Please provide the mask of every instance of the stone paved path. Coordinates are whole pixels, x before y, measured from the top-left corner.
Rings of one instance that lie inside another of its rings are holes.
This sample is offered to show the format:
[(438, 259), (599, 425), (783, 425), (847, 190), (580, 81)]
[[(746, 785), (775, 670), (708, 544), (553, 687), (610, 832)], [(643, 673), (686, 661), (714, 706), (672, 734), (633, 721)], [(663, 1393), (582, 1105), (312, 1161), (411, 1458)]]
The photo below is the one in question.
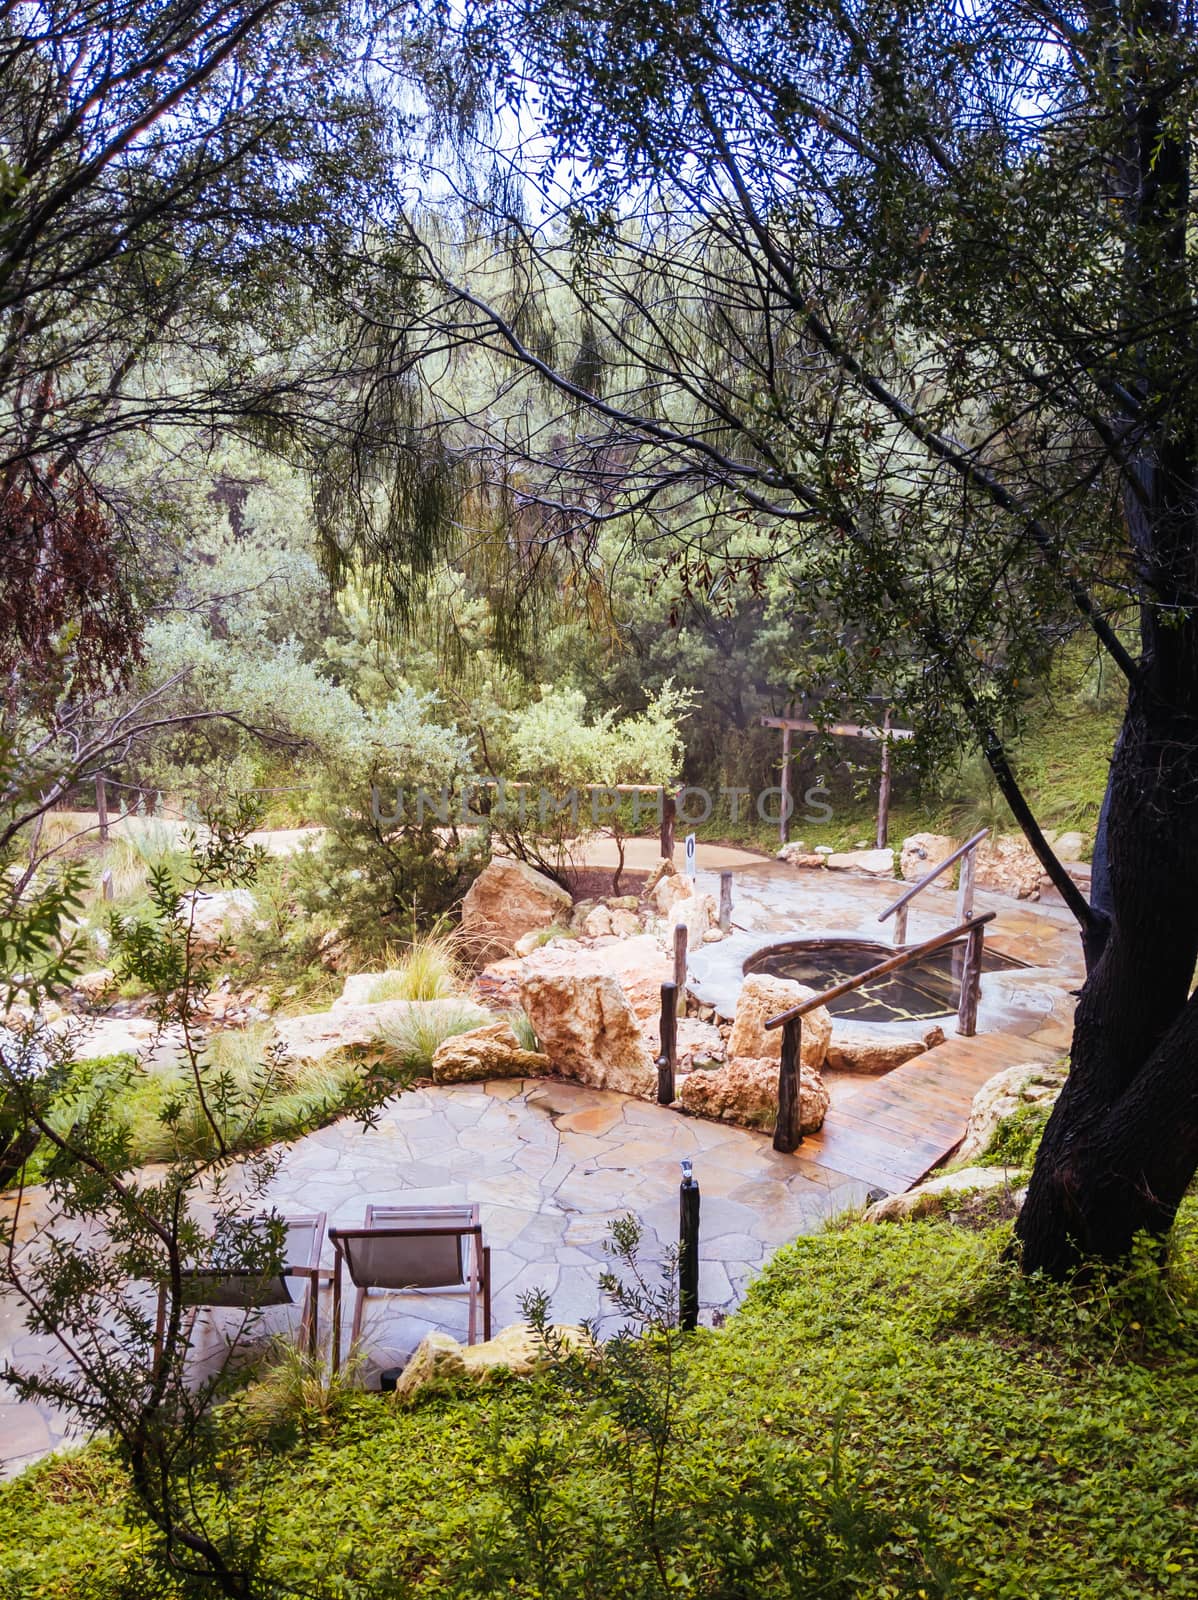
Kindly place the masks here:
[[(271, 1198), (281, 1212), (327, 1211), (329, 1225), (361, 1223), (367, 1204), (478, 1200), (492, 1263), (495, 1330), (520, 1319), (520, 1294), (537, 1287), (551, 1293), (555, 1320), (572, 1322), (605, 1314), (598, 1287), (609, 1220), (631, 1212), (645, 1224), (645, 1259), (656, 1260), (677, 1237), (680, 1159), (691, 1158), (702, 1193), (700, 1295), (704, 1322), (736, 1306), (752, 1276), (779, 1245), (864, 1199), (865, 1185), (798, 1157), (775, 1154), (768, 1136), (680, 1115), (648, 1103), (554, 1079), (419, 1089), (391, 1101), (374, 1131), (345, 1120), (304, 1138), (290, 1149), (272, 1185)], [(401, 1364), (431, 1328), (466, 1338), (465, 1297), (379, 1294), (370, 1300), (365, 1327), (368, 1383), (379, 1368)], [(18, 1405), (0, 1389), (0, 1475), (16, 1471), (65, 1440), (63, 1418), (30, 1405)], [(24, 1331), (20, 1307), (0, 1300), (0, 1361), (37, 1362), (51, 1347)], [(204, 1311), (195, 1331), (200, 1358), (219, 1349), (227, 1312)], [(323, 1286), (319, 1302), (322, 1338), (331, 1329), (331, 1291)], [(298, 1311), (271, 1312), (268, 1326), (281, 1330), (298, 1319)]]

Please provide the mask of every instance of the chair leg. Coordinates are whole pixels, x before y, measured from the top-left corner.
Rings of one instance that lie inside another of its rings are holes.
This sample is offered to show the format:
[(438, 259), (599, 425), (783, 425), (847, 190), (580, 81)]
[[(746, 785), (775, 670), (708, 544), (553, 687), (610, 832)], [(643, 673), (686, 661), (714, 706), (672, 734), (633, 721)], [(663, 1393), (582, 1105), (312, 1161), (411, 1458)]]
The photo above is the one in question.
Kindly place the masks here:
[(335, 1376), (339, 1370), (340, 1360), (341, 1325), (342, 1271), (342, 1261), (340, 1251), (336, 1251), (333, 1278), (333, 1318), (331, 1364), (331, 1372)]
[(351, 1332), (351, 1353), (357, 1349), (360, 1339), (366, 1299), (366, 1287), (360, 1287), (357, 1292), (354, 1315)]
[(482, 1288), (484, 1340), (490, 1341), (492, 1334), (491, 1281), (491, 1251), (489, 1246), (484, 1246), (482, 1252)]

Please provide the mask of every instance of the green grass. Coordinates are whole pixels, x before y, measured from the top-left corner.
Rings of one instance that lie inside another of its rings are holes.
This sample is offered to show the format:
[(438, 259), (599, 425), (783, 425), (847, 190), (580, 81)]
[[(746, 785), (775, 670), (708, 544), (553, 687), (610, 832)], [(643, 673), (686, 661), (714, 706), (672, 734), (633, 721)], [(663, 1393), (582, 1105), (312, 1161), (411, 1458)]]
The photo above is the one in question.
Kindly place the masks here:
[(430, 1073), (434, 1052), (445, 1039), (473, 1030), (495, 1020), (494, 1015), (470, 1000), (463, 999), (426, 1011), (417, 1007), (397, 1020), (387, 1019), (380, 1024), (380, 1034), (387, 1053), (402, 1071), (424, 1076)]
[(463, 991), (465, 976), (458, 944), (452, 936), (433, 933), (419, 938), (400, 955), (394, 966), (381, 975), (368, 993), (368, 1003), (396, 1000), (430, 1000), (454, 997)]
[[(946, 1593), (975, 1600), (1189, 1600), (1198, 1595), (1198, 1471), (1192, 1438), (1198, 1421), (1198, 1207), (1189, 1202), (1178, 1225), (1168, 1277), (1144, 1254), (1130, 1283), (1067, 1289), (1024, 1281), (1002, 1257), (1009, 1230), (965, 1231), (937, 1221), (879, 1228), (858, 1224), (797, 1242), (776, 1255), (741, 1310), (721, 1332), (700, 1332), (688, 1348), (680, 1441), (665, 1482), (677, 1592), (710, 1597), (836, 1596), (841, 1600)], [(605, 1599), (670, 1591), (625, 1585), (641, 1550), (610, 1456), (611, 1416), (539, 1384), (505, 1383), (477, 1391), (440, 1389), (407, 1410), (373, 1395), (312, 1396), (310, 1424), (264, 1450), (260, 1434), (230, 1435), (220, 1457), (229, 1514), (242, 1537), (259, 1527), (265, 1570), (332, 1600), (364, 1596), (451, 1597), (572, 1593), (538, 1586), (522, 1528), (511, 1523), (511, 1485), (547, 1472), (561, 1561), (580, 1557), (602, 1580), (584, 1593)], [(122, 1600), (143, 1560), (142, 1537), (123, 1517), (122, 1477), (103, 1447), (39, 1467), (0, 1492), (0, 1590), (8, 1600)], [(722, 1586), (719, 1574), (760, 1549), (795, 1547), (814, 1527), (827, 1541), (839, 1575), (834, 1587), (793, 1586), (768, 1565), (742, 1587)], [(883, 1570), (866, 1573), (853, 1556), (856, 1533), (875, 1514), (886, 1531), (876, 1549)], [(481, 1579), (479, 1562), (508, 1563), (508, 1574)]]

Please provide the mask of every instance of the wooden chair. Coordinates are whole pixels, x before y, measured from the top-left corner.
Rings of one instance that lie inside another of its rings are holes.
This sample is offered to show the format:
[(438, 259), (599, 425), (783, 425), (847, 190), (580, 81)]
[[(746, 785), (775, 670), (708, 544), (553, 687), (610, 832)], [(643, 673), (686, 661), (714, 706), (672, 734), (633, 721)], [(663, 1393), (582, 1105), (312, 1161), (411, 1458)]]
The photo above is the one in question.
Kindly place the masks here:
[(368, 1206), (362, 1228), (328, 1230), (334, 1247), (332, 1360), (334, 1373), (339, 1367), (343, 1266), (357, 1290), (351, 1333), (351, 1349), (360, 1337), (367, 1293), (371, 1288), (398, 1291), (463, 1291), (469, 1295), (469, 1343), (475, 1343), (478, 1309), (481, 1304), (484, 1340), (491, 1338), (490, 1249), (483, 1245), (478, 1204), (453, 1205)]
[[(181, 1277), (181, 1301), (194, 1314), (204, 1307), (224, 1307), (248, 1310), (295, 1303), (287, 1280), (292, 1277), (305, 1283), (299, 1333), (300, 1348), (313, 1355), (317, 1352), (319, 1261), (325, 1233), (326, 1212), (282, 1217), (287, 1233), (281, 1270), (265, 1274), (248, 1269), (188, 1268)], [(169, 1286), (159, 1285), (155, 1350), (156, 1357), (161, 1353)]]

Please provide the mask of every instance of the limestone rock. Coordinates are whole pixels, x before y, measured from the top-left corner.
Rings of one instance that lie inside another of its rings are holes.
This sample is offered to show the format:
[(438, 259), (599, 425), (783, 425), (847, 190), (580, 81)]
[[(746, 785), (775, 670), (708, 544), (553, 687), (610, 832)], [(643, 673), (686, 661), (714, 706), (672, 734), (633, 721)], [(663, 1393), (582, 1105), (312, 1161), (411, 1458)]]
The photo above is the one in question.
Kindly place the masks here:
[[(815, 991), (794, 981), (765, 974), (749, 974), (745, 979), (737, 1002), (736, 1013), (728, 1043), (728, 1055), (736, 1057), (780, 1059), (783, 1029), (765, 1030), (764, 1021), (814, 997)], [(832, 1031), (831, 1016), (822, 1005), (802, 1018), (801, 1065), (817, 1073), (824, 1064)]]
[(944, 1041), (944, 1030), (938, 1025), (916, 1024), (906, 1029), (894, 1023), (878, 1024), (848, 1019), (834, 1018), (824, 1066), (831, 1070), (876, 1075), (887, 1072)]
[[(553, 1356), (529, 1324), (521, 1322), (510, 1326), (489, 1341), (464, 1346), (447, 1333), (434, 1332), (426, 1336), (411, 1357), (397, 1383), (396, 1398), (404, 1401), (432, 1381), (450, 1379), (485, 1380), (491, 1373), (501, 1370), (517, 1376), (527, 1376), (553, 1360)], [(572, 1351), (589, 1354), (594, 1351), (593, 1341), (585, 1329), (574, 1325), (554, 1325), (550, 1334)]]
[(857, 870), (873, 876), (892, 878), (894, 873), (894, 855), (889, 848), (879, 849), (853, 850), (842, 852), (833, 852), (825, 857), (825, 866), (832, 870)]
[(783, 856), (790, 865), (803, 869), (821, 869), (826, 865), (830, 853), (808, 852), (795, 852)]
[(613, 907), (610, 911), (611, 933), (620, 938), (635, 937), (642, 932), (640, 920), (635, 911), (627, 908)]
[[(768, 1131), (774, 1128), (777, 1116), (779, 1064), (777, 1060), (734, 1056), (715, 1071), (693, 1071), (682, 1085), (681, 1100), (684, 1109), (698, 1115)], [(821, 1127), (829, 1105), (829, 1095), (818, 1073), (802, 1068), (800, 1072), (800, 1123), (803, 1133), (814, 1132)]]
[[(727, 1052), (724, 1040), (715, 1026), (696, 1017), (685, 1016), (677, 1020), (677, 1063), (680, 1071), (688, 1072), (697, 1068), (701, 1069), (725, 1061)], [(654, 1035), (659, 1049), (659, 1028)]]
[(642, 898), (648, 899), (664, 877), (679, 877), (677, 868), (673, 860), (667, 857), (662, 857), (652, 871), (643, 887), (641, 892)]
[[(277, 1019), (275, 1023), (275, 1038), (289, 1056), (300, 1061), (315, 1061), (337, 1050), (372, 1052), (382, 1050), (386, 1029), (399, 1027), (410, 1019), (434, 1020), (439, 1018), (460, 1019), (463, 1014), (463, 1001), (450, 999), (415, 1001), (396, 1000), (370, 1004), (346, 1005), (324, 1012)], [(476, 1020), (481, 1025), (489, 1019), (480, 1008)]]
[(660, 992), (662, 983), (673, 980), (672, 962), (653, 935), (641, 933), (634, 937), (620, 940), (598, 948), (593, 952), (605, 969), (616, 977), (635, 1016), (641, 1021), (650, 1020), (655, 1026), (660, 1016)]
[(1008, 1067), (987, 1080), (974, 1097), (964, 1140), (956, 1153), (958, 1161), (975, 1160), (987, 1151), (1000, 1124), (1024, 1106), (1034, 1104), (1051, 1106), (1057, 1099), (1066, 1077), (1065, 1064), (1027, 1063)]
[(611, 910), (606, 906), (599, 903), (588, 913), (583, 922), (581, 931), (585, 936), (593, 938), (609, 936), (613, 933)]
[(508, 957), (485, 966), (474, 979), (474, 992), (484, 1004), (501, 1009), (509, 1009), (519, 1004), (519, 982), (523, 969), (522, 960), (518, 957)]
[(116, 975), (112, 969), (102, 968), (81, 975), (74, 980), (71, 990), (89, 1004), (97, 1003), (114, 994), (118, 986)]
[(350, 1005), (368, 1004), (370, 995), (375, 985), (385, 977), (385, 973), (354, 973), (346, 976), (341, 993), (332, 1003), (334, 1009)]
[(648, 897), (651, 903), (660, 915), (668, 917), (679, 902), (691, 899), (694, 895), (694, 890), (691, 880), (675, 872), (663, 876)]
[(1054, 851), (1062, 862), (1072, 864), (1079, 862), (1085, 849), (1086, 842), (1082, 833), (1078, 831), (1068, 831), (1060, 835), (1054, 842)]
[(568, 892), (526, 863), (497, 857), (486, 866), (464, 896), (460, 930), (468, 952), (479, 965), (513, 953), (516, 941), (525, 933), (571, 920), (572, 902)]
[[(952, 854), (960, 842), (950, 837), (921, 831), (902, 840), (900, 856), (900, 875), (905, 882), (917, 881)], [(952, 873), (945, 873), (937, 882), (946, 887), (951, 885)]]
[(1022, 835), (1004, 835), (984, 840), (977, 850), (976, 881), (978, 887), (997, 891), (1022, 899), (1039, 900), (1042, 869), (1039, 861)]
[[(1003, 1169), (994, 1167), (974, 1167), (939, 1175), (916, 1186), (907, 1192), (889, 1196), (870, 1206), (865, 1213), (865, 1221), (878, 1223), (912, 1220), (950, 1210), (952, 1197), (1011, 1188), (1011, 1174)], [(1016, 1191), (1017, 1205), (1022, 1197), (1022, 1191)]]
[(707, 930), (718, 925), (718, 910), (715, 900), (710, 894), (693, 894), (678, 900), (668, 914), (670, 949), (672, 950), (673, 928), (683, 924), (687, 928), (688, 948), (692, 949), (700, 945)]
[(656, 1072), (641, 1027), (618, 978), (604, 964), (598, 951), (581, 951), (568, 962), (546, 962), (541, 955), (527, 959), (519, 990), (520, 1002), (556, 1072), (594, 1086), (637, 1096), (651, 1097), (656, 1091)]
[(185, 898), (182, 909), (185, 918), (190, 917), (193, 941), (199, 948), (213, 948), (232, 939), (238, 931), (255, 917), (256, 907), (252, 894), (246, 889), (233, 889), (208, 893), (197, 892)]
[(432, 1076), (435, 1083), (469, 1082), (503, 1078), (542, 1077), (552, 1071), (552, 1063), (547, 1055), (522, 1049), (508, 1021), (501, 1019), (476, 1029), (447, 1038), (437, 1049), (432, 1059)]

